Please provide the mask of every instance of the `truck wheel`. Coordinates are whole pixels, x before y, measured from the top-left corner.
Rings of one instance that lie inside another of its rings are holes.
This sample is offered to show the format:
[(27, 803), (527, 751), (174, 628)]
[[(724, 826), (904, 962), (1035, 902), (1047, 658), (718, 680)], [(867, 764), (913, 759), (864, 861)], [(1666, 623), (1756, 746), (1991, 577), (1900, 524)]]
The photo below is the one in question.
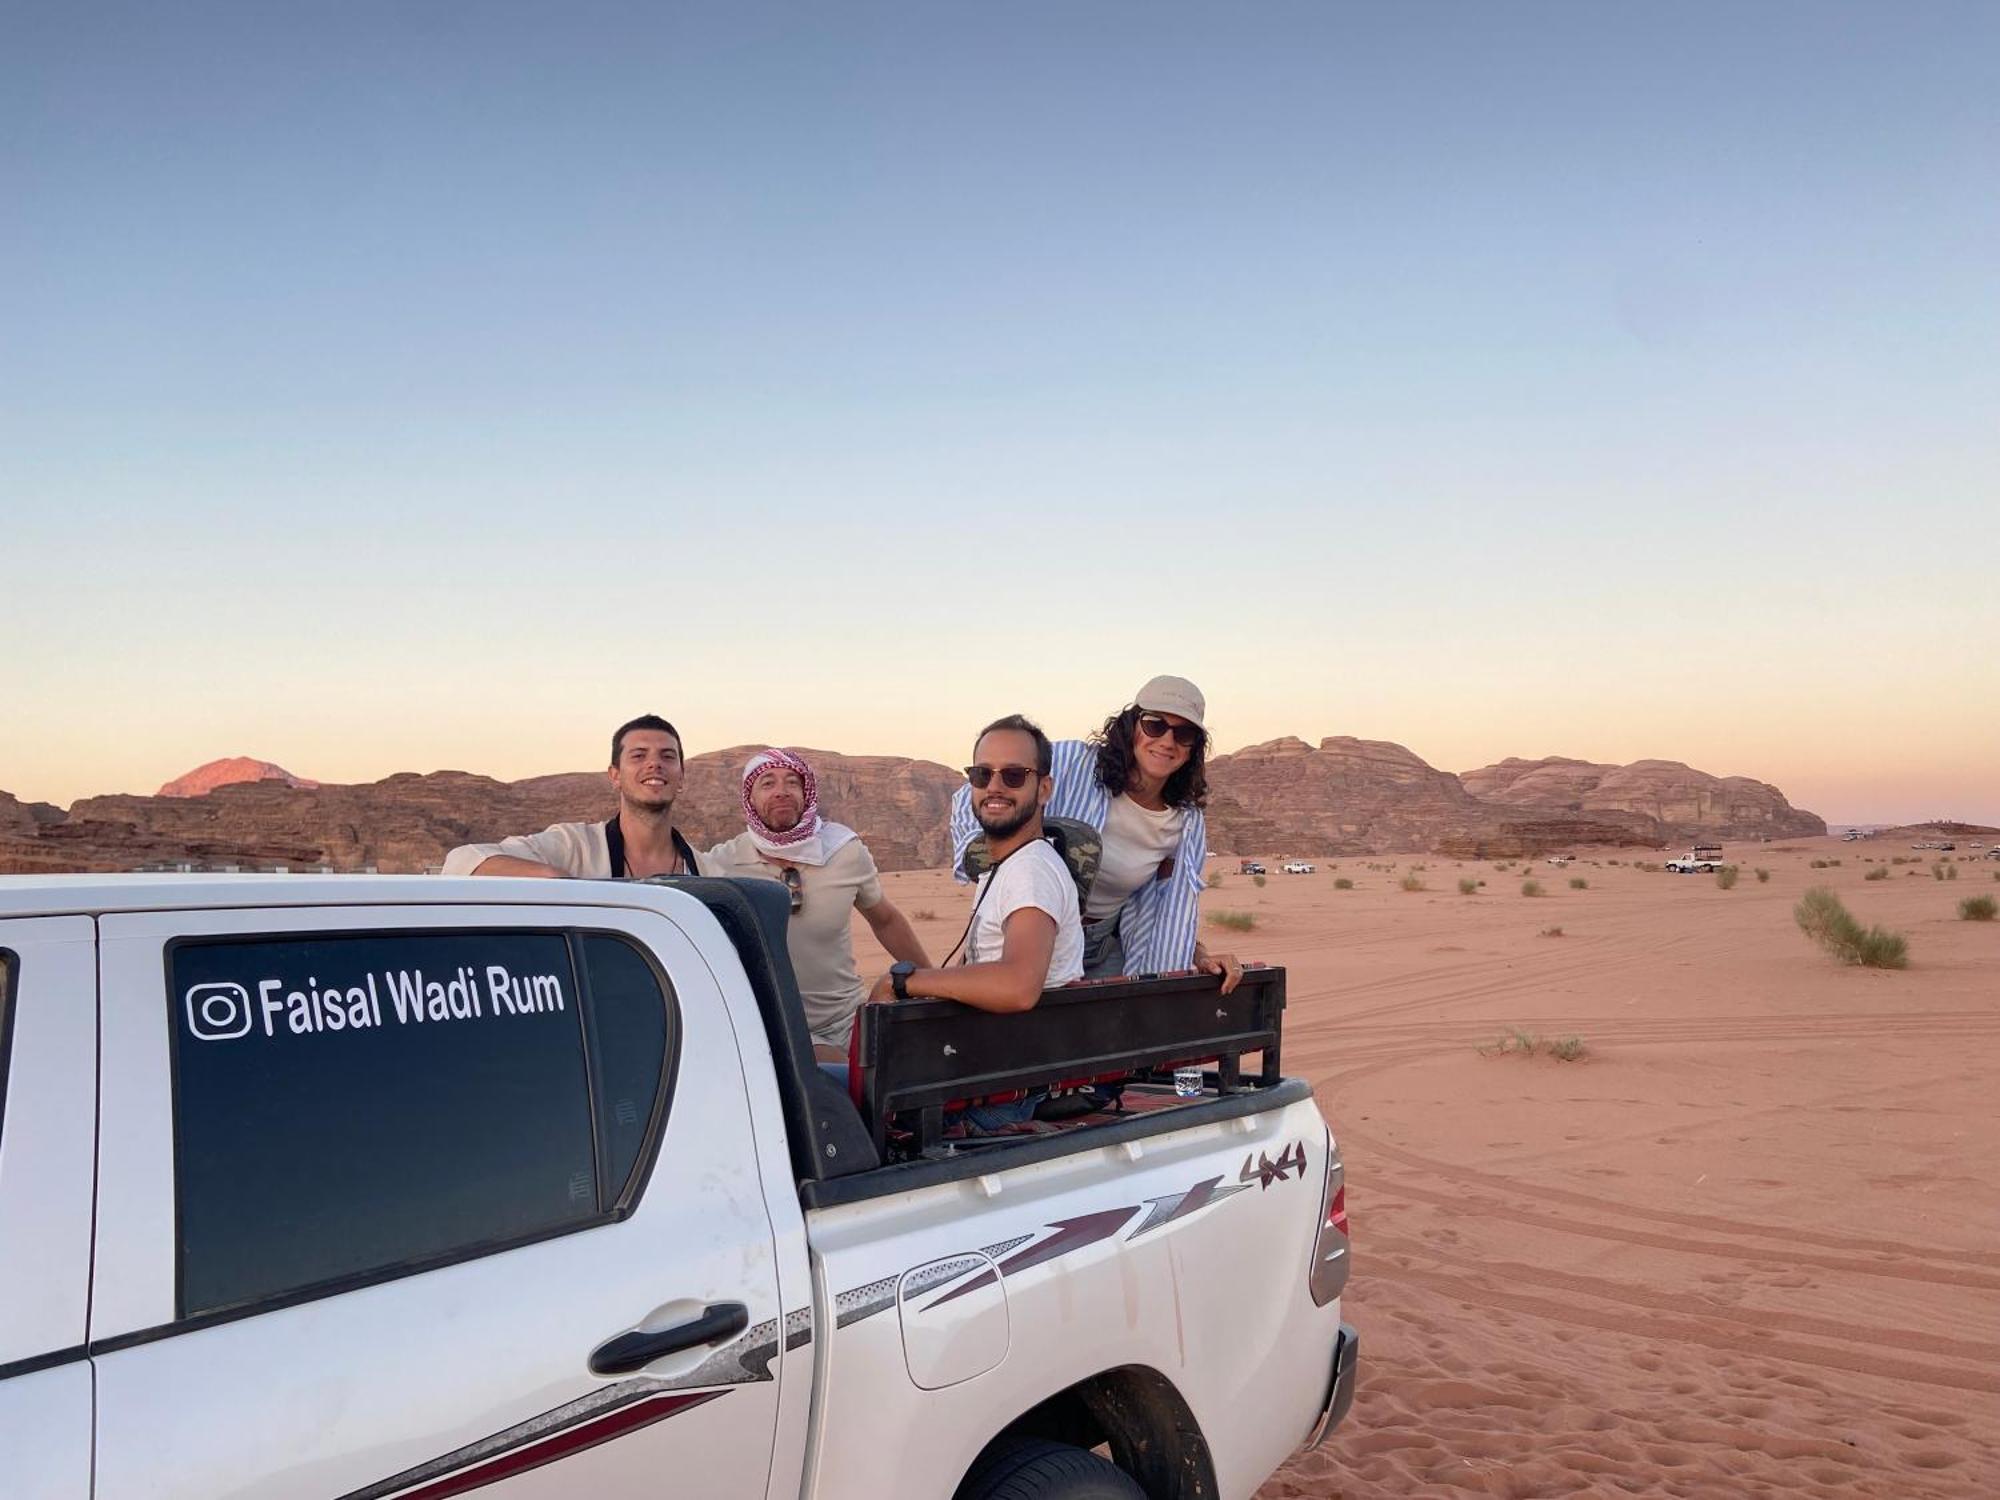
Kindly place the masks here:
[(1027, 1439), (997, 1451), (975, 1466), (957, 1492), (956, 1500), (1146, 1500), (1145, 1491), (1124, 1471), (1104, 1459), (1081, 1448), (1042, 1440)]

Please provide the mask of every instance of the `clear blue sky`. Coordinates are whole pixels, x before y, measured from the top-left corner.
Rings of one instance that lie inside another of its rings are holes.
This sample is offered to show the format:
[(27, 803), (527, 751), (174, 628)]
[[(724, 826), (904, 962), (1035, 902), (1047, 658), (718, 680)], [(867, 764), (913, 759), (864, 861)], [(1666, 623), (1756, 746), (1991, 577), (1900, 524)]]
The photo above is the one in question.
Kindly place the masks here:
[[(1770, 780), (1827, 817), (2000, 816), (2000, 548), (1991, 539), (2000, 482), (2000, 4), (893, 5), (5, 6), (0, 65), (0, 701), (0, 788), (53, 799), (150, 785), (215, 754), (254, 753), (336, 781), (451, 764), (511, 776), (594, 764), (602, 729), (636, 705), (673, 713), (701, 748), (757, 738), (953, 759), (970, 726), (1019, 706), (1075, 733), (1161, 668), (1201, 679), (1225, 747), (1284, 733), (1392, 738), (1454, 771), (1507, 755), (1664, 756)], [(137, 710), (148, 732), (106, 735), (105, 715)]]

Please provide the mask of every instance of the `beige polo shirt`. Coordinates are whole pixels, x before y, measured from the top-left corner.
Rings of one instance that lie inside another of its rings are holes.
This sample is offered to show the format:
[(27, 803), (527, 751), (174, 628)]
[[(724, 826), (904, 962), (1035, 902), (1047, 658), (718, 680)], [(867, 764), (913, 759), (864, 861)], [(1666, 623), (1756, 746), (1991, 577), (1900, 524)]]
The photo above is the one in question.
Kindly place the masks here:
[[(846, 1050), (854, 1016), (867, 993), (855, 966), (850, 913), (875, 907), (884, 898), (876, 867), (867, 846), (858, 838), (845, 843), (823, 866), (799, 865), (803, 896), (799, 910), (791, 914), (787, 932), (789, 953), (814, 1042)], [(782, 881), (781, 866), (763, 857), (747, 832), (703, 852), (701, 862), (704, 874)]]

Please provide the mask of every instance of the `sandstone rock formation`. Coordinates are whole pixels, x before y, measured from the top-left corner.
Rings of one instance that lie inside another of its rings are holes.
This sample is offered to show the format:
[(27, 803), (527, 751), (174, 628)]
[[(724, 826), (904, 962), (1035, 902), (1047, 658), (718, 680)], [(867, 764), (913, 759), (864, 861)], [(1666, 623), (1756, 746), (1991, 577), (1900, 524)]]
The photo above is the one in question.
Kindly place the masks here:
[(1462, 775), (1467, 790), (1483, 800), (1540, 812), (1565, 812), (1601, 816), (1630, 812), (1655, 820), (1670, 840), (1705, 836), (1732, 838), (1819, 836), (1827, 832), (1823, 819), (1792, 807), (1777, 787), (1745, 777), (1716, 777), (1672, 760), (1643, 760), (1619, 767), (1551, 756), (1535, 761), (1512, 758)]
[[(1336, 735), (1313, 746), (1293, 737), (1255, 745), (1211, 761), (1210, 847), (1217, 852), (1313, 856), (1425, 850), (1456, 857), (1517, 857), (1593, 843), (1652, 845), (1694, 836), (1805, 836), (1825, 831), (1817, 817), (1792, 808), (1775, 788), (1744, 778), (1714, 778), (1674, 762), (1644, 761), (1623, 768), (1573, 760), (1508, 761), (1459, 777), (1437, 770), (1400, 745)], [(80, 800), (67, 813), (0, 794), (0, 872), (129, 869), (148, 864), (411, 872), (437, 866), (449, 848), (566, 821), (608, 818), (615, 803), (602, 771), (550, 775), (509, 783), (460, 771), (400, 774), (369, 784), (317, 786), (271, 776), (225, 783), (197, 796), (107, 796)], [(959, 773), (926, 761), (804, 750), (819, 774), (825, 814), (859, 829), (885, 870), (941, 866), (948, 862), (947, 816)], [(694, 757), (677, 819), (699, 848), (739, 832), (738, 775), (756, 746), (739, 746)]]
[(1291, 736), (1211, 760), (1210, 843), (1216, 850), (1314, 855), (1366, 854), (1394, 850), (1434, 851), (1464, 857), (1517, 857), (1553, 848), (1592, 843), (1653, 844), (1661, 839), (1657, 824), (1642, 816), (1590, 816), (1534, 809), (1530, 815), (1474, 797), (1456, 776), (1437, 770), (1407, 749), (1392, 743), (1337, 736), (1324, 739), (1316, 749)]
[[(457, 771), (402, 773), (368, 785), (295, 785), (273, 778), (226, 783), (201, 796), (86, 798), (45, 824), (21, 819), (0, 804), (0, 873), (67, 870), (125, 870), (148, 864), (317, 869), (419, 872), (438, 865), (449, 848), (568, 821), (602, 819), (615, 812), (615, 801), (603, 772), (560, 774), (509, 783)], [(948, 861), (947, 806), (960, 777), (943, 766), (895, 757), (850, 757), (806, 749), (819, 777), (825, 815), (860, 828), (883, 869), (940, 866)], [(746, 746), (693, 757), (676, 821), (699, 848), (742, 831), (737, 789), (741, 767), (760, 746)]]
[(64, 813), (51, 804), (39, 802), (25, 803), (5, 792), (0, 792), (0, 833), (17, 832), (31, 835), (38, 826), (63, 821)]
[(166, 783), (155, 794), (161, 797), (191, 797), (204, 796), (221, 786), (261, 780), (276, 780), (294, 787), (315, 788), (320, 783), (295, 776), (275, 764), (247, 757), (230, 757), (212, 761)]

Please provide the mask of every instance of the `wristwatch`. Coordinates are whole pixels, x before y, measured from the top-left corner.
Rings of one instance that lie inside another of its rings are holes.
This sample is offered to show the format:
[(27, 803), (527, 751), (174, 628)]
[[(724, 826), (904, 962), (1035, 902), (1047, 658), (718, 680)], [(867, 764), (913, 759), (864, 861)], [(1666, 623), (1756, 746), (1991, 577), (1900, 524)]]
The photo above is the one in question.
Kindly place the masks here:
[(911, 961), (900, 961), (890, 966), (889, 973), (891, 978), (893, 993), (898, 1001), (908, 1001), (911, 997), (908, 990), (908, 980), (918, 967)]

